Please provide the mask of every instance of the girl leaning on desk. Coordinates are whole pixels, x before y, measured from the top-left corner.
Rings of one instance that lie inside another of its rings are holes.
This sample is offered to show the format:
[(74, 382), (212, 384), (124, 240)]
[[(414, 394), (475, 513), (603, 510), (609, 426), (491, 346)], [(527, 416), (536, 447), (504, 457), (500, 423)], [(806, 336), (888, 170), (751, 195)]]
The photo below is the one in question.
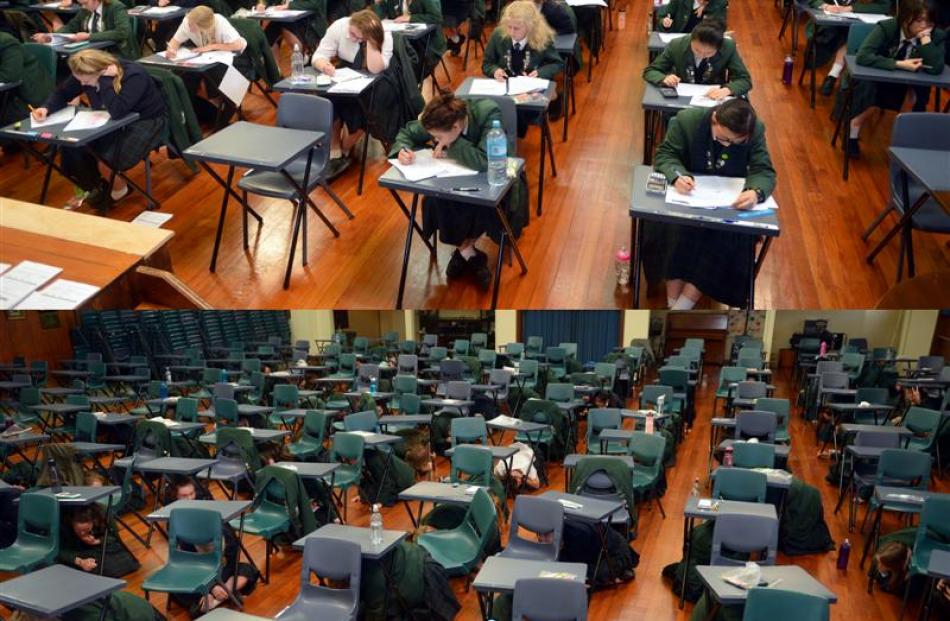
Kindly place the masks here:
[[(165, 126), (166, 103), (155, 82), (141, 65), (134, 62), (121, 60), (102, 50), (89, 49), (77, 52), (69, 57), (68, 64), (71, 74), (52, 94), (42, 106), (33, 110), (33, 119), (44, 120), (48, 114), (66, 107), (68, 103), (84, 95), (93, 110), (106, 110), (112, 119), (121, 119), (131, 113), (138, 113), (140, 118), (121, 130), (110, 133), (92, 142), (92, 149), (111, 167), (118, 171), (125, 171), (137, 165), (159, 142)], [(61, 163), (66, 174), (75, 181), (85, 193), (85, 200), (94, 208), (104, 211), (129, 192), (124, 180), (117, 176), (111, 192), (104, 177), (111, 174), (109, 168), (82, 148), (61, 148)], [(82, 197), (76, 197), (71, 202), (75, 208), (82, 202)]]
[[(466, 167), (482, 172), (487, 171), (487, 136), (494, 121), (502, 121), (501, 112), (497, 104), (489, 99), (461, 100), (451, 93), (442, 93), (429, 101), (419, 120), (410, 122), (397, 135), (388, 157), (398, 159), (403, 165), (411, 165), (415, 160), (414, 150), (431, 147), (435, 158), (447, 157)], [(427, 238), (436, 231), (443, 243), (456, 246), (446, 270), (447, 279), (458, 279), (469, 275), (487, 292), (493, 275), (488, 267), (486, 254), (474, 245), (485, 234), (498, 241), (503, 231), (495, 211), (440, 198), (425, 197), (423, 201), (423, 231)], [(527, 189), (524, 179), (520, 178), (510, 193), (503, 208), (515, 235), (519, 235), (523, 225), (527, 223)]]
[[(891, 71), (922, 72), (939, 76), (945, 65), (945, 46), (946, 32), (935, 28), (933, 7), (925, 0), (901, 0), (899, 7), (899, 17), (882, 21), (875, 25), (858, 50), (856, 60), (858, 65)], [(841, 88), (836, 106), (836, 114), (843, 114), (843, 104), (847, 88), (854, 88), (850, 109), (852, 117), (847, 145), (852, 158), (859, 155), (859, 136), (862, 125), (876, 108), (900, 111), (909, 93), (914, 111), (924, 111), (929, 100), (930, 88), (910, 88), (906, 85), (863, 80)]]
[(709, 18), (718, 18), (724, 25), (726, 21), (728, 4), (727, 0), (671, 0), (667, 6), (659, 9), (657, 15), (659, 29), (664, 32), (671, 32), (686, 33), (691, 32), (702, 21)]
[[(680, 111), (672, 120), (664, 140), (656, 152), (654, 167), (680, 192), (689, 193), (695, 185), (694, 174), (746, 178), (744, 189), (732, 207), (745, 211), (766, 200), (774, 189), (776, 176), (766, 144), (764, 126), (747, 100), (732, 99), (714, 108), (691, 108)], [(644, 270), (650, 283), (665, 279), (668, 307), (678, 310), (690, 309), (705, 295), (730, 306), (739, 307), (745, 304), (752, 261), (750, 257), (757, 237), (689, 226), (645, 223), (643, 243)]]
[[(118, 54), (123, 58), (132, 60), (139, 57), (138, 42), (133, 33), (126, 6), (118, 0), (77, 0), (82, 9), (72, 16), (56, 33), (70, 35), (74, 42), (91, 41), (109, 41), (113, 43)], [(51, 35), (43, 33), (38, 33), (32, 37), (37, 42), (51, 42)]]
[(724, 36), (724, 25), (717, 19), (708, 19), (699, 24), (688, 37), (681, 37), (670, 42), (664, 50), (643, 72), (644, 79), (654, 85), (675, 88), (680, 82), (711, 85), (706, 97), (718, 100), (731, 96), (743, 96), (752, 88), (751, 77), (738, 52), (734, 41)]

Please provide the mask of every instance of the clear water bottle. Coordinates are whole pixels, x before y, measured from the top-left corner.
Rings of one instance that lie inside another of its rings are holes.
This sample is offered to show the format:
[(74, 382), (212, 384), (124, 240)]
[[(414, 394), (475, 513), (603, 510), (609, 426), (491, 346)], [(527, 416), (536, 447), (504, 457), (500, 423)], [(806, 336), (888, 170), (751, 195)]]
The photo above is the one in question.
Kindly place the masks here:
[(694, 480), (690, 494), (691, 497), (696, 498), (700, 498), (700, 482), (698, 476)]
[(665, 407), (665, 399), (666, 399), (665, 395), (659, 395), (656, 401), (656, 407), (657, 413), (661, 414), (664, 413)]
[(171, 384), (172, 382), (172, 375), (169, 367), (166, 367), (165, 372), (165, 380), (167, 384)]
[(62, 491), (62, 480), (54, 459), (51, 458), (46, 462), (49, 470), (50, 484), (50, 488), (53, 493), (58, 493)]
[(292, 82), (300, 82), (304, 76), (304, 59), (299, 44), (295, 44), (291, 58)]
[(494, 120), (487, 137), (488, 167), (488, 180), (490, 185), (496, 186), (500, 186), (505, 184), (507, 180), (507, 138), (499, 120)]
[(382, 544), (383, 540), (383, 520), (380, 511), (380, 505), (377, 503), (372, 506), (372, 513), (370, 519), (370, 534), (371, 544), (374, 546), (378, 546)]

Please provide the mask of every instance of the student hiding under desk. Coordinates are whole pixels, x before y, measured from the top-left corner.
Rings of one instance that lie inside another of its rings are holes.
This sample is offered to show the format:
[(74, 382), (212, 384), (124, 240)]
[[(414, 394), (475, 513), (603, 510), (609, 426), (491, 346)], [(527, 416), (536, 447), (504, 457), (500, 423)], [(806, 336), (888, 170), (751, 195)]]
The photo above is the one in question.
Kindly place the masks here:
[(725, 26), (728, 6), (727, 0), (672, 0), (667, 6), (661, 8), (657, 11), (658, 27), (662, 32), (690, 32), (702, 21), (709, 18), (718, 18)]
[[(734, 204), (736, 209), (750, 209), (770, 197), (775, 185), (775, 175), (766, 144), (764, 126), (749, 103), (741, 99), (732, 99), (715, 108), (692, 108), (681, 111), (671, 121), (665, 139), (656, 152), (654, 167), (680, 192), (687, 193), (696, 185), (692, 174), (747, 178), (744, 187)], [(739, 307), (745, 305), (752, 262), (752, 247), (756, 240), (755, 236), (680, 225), (671, 225), (647, 222), (644, 229), (644, 271), (649, 282), (666, 281), (668, 307), (678, 310), (690, 309), (705, 295), (730, 306)]]

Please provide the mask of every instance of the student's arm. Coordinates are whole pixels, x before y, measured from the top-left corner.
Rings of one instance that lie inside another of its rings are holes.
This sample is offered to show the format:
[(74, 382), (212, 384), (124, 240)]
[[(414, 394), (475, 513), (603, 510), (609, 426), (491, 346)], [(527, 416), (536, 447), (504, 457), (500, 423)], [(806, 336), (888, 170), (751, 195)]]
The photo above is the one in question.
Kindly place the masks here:
[(666, 77), (675, 73), (675, 63), (669, 46), (667, 46), (660, 55), (655, 58), (650, 64), (646, 66), (643, 72), (643, 77), (645, 81), (658, 86), (662, 84)]
[(893, 71), (897, 68), (895, 59), (884, 55), (881, 51), (887, 48), (888, 36), (885, 26), (888, 22), (893, 22), (893, 20), (885, 20), (887, 21), (876, 24), (859, 48), (856, 58), (857, 64), (884, 70), (889, 70)]
[(548, 45), (542, 53), (541, 58), (536, 70), (539, 78), (551, 80), (557, 75), (563, 71), (564, 67), (564, 61), (554, 48), (553, 43)]
[(422, 23), (433, 24), (440, 28), (443, 22), (443, 15), (440, 0), (418, 0), (410, 3), (410, 23)]
[(774, 190), (776, 179), (776, 173), (772, 164), (766, 143), (765, 130), (764, 126), (759, 121), (750, 141), (750, 156), (748, 170), (744, 190), (756, 189), (761, 191), (763, 200), (771, 195)]
[(103, 22), (108, 22), (105, 13), (108, 12), (112, 17), (112, 28), (110, 29), (90, 34), (89, 41), (111, 41), (120, 44), (128, 40), (130, 35), (131, 29), (127, 9), (123, 6), (116, 4), (104, 5), (104, 9)]
[(84, 25), (86, 21), (90, 16), (90, 13), (84, 10), (81, 10), (73, 15), (73, 17), (55, 32), (66, 34), (75, 34), (80, 32), (84, 32)]
[(216, 29), (220, 24), (220, 35), (222, 40), (218, 42), (212, 43), (197, 49), (204, 51), (227, 51), (237, 53), (243, 52), (247, 46), (247, 42), (226, 18), (219, 18), (216, 14), (215, 19), (215, 25)]
[[(679, 17), (681, 0), (672, 0), (669, 4), (656, 10), (657, 17), (656, 19), (657, 27), (660, 31), (667, 32), (673, 32), (677, 22), (680, 21)], [(691, 0), (688, 5), (692, 6)]]
[(152, 80), (146, 73), (126, 73), (122, 79), (121, 93), (116, 94), (113, 84), (113, 79), (108, 77), (101, 77), (99, 83), (99, 95), (104, 107), (113, 119), (120, 119), (132, 112), (134, 112), (148, 92), (146, 80)]
[(81, 94), (82, 90), (80, 82), (74, 77), (71, 74), (62, 84), (59, 88), (55, 89), (42, 107), (47, 109), (50, 114), (66, 107), (67, 103)]
[(390, 158), (397, 157), (400, 151), (404, 149), (410, 151), (414, 151), (423, 147), (432, 140), (431, 136), (423, 127), (420, 122), (416, 120), (408, 123), (398, 132), (389, 154)]
[(654, 159), (654, 170), (664, 175), (671, 184), (675, 182), (680, 172), (689, 177), (687, 168), (683, 161), (687, 159), (689, 142), (686, 134), (675, 116), (670, 122), (665, 138), (657, 149)]
[(924, 67), (920, 70), (933, 75), (939, 75), (943, 70), (946, 59), (946, 32), (942, 30), (935, 28), (932, 33), (930, 42), (918, 48)]
[[(447, 151), (447, 155), (464, 166), (481, 172), (487, 170), (487, 136), (495, 120), (502, 122), (501, 110), (495, 105), (491, 105), (491, 112), (485, 113), (480, 121), (480, 135), (482, 139), (479, 144), (475, 144), (463, 136), (459, 136), (452, 144)], [(470, 102), (473, 107), (478, 102)]]
[(884, 0), (882, 1), (863, 3), (857, 2), (852, 4), (852, 11), (856, 13), (866, 13), (885, 14), (890, 12), (894, 3), (889, 0)]
[(730, 90), (733, 96), (739, 96), (744, 94), (751, 90), (752, 86), (751, 76), (747, 68), (742, 60), (733, 42), (732, 49), (727, 66), (729, 81), (724, 86)]
[(483, 57), (483, 74), (487, 77), (494, 78), (497, 70), (499, 69), (506, 70), (501, 64), (503, 60), (503, 53), (501, 52), (502, 42), (502, 30), (497, 28), (493, 32), (484, 50)]
[[(342, 26), (345, 22), (341, 19), (330, 25), (327, 32), (320, 41), (317, 49), (314, 53), (310, 64), (319, 71), (332, 75), (333, 71), (332, 59), (336, 58), (338, 54), (339, 38), (339, 32)], [(336, 26), (338, 21), (341, 26)]]
[(367, 70), (374, 74), (378, 74), (384, 71), (388, 66), (393, 53), (392, 45), (393, 45), (391, 34), (384, 32), (384, 37), (382, 49), (377, 49), (367, 41), (366, 46), (366, 60)]

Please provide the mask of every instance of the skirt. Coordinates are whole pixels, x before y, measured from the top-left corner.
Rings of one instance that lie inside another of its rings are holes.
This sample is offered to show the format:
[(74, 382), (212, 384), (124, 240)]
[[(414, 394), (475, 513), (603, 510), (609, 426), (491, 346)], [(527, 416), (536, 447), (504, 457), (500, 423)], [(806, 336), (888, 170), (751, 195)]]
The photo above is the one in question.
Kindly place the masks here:
[(423, 231), (427, 238), (437, 231), (440, 242), (457, 247), (469, 239), (476, 239), (486, 233), (493, 238), (499, 237), (502, 227), (497, 215), (493, 209), (442, 199), (427, 197), (422, 202), (423, 216)]

